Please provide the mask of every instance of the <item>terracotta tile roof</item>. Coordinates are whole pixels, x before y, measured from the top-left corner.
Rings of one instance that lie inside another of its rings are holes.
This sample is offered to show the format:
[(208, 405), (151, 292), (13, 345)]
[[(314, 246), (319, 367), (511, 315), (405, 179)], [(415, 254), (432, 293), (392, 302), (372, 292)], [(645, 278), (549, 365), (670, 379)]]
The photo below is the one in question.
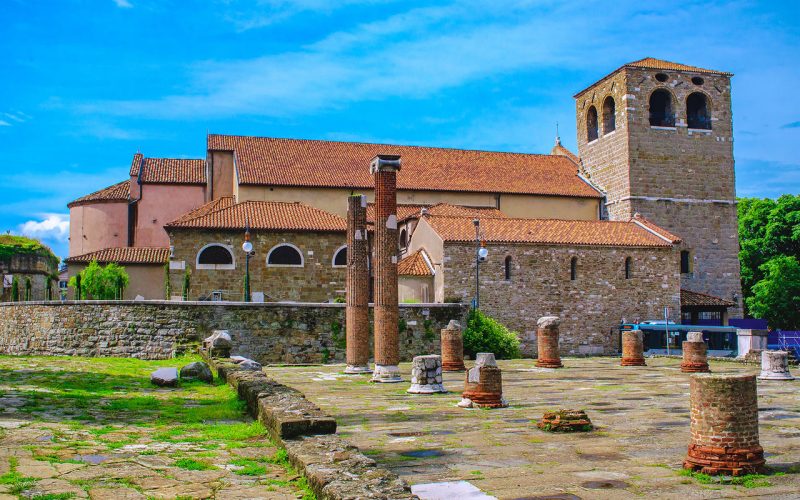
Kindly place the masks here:
[(65, 262), (70, 263), (89, 263), (95, 260), (103, 264), (112, 262), (120, 264), (165, 264), (169, 259), (170, 248), (156, 247), (117, 247), (115, 248), (109, 248), (81, 255), (69, 257)]
[(666, 70), (681, 71), (700, 73), (728, 75), (732, 75), (730, 73), (693, 66), (648, 57), (627, 64), (624, 66), (631, 67)]
[(346, 232), (346, 222), (344, 218), (301, 203), (282, 202), (246, 201), (235, 204), (228, 204), (222, 203), (216, 208), (209, 208), (193, 217), (185, 216), (166, 225), (166, 229), (228, 229), (243, 230), (247, 221), (252, 230), (297, 231), (323, 231)]
[(632, 220), (639, 223), (643, 225), (648, 229), (662, 236), (674, 244), (680, 243), (682, 241), (680, 237), (662, 228), (638, 213), (636, 213)]
[(568, 158), (577, 164), (580, 165), (581, 162), (579, 157), (573, 153), (561, 144), (559, 139), (552, 149), (550, 155), (564, 156)]
[(435, 272), (429, 258), (424, 250), (420, 249), (401, 260), (398, 264), (398, 275), (403, 276), (433, 276)]
[[(492, 218), (480, 219), (481, 234), (484, 240), (491, 243), (522, 243), (564, 245), (616, 246), (641, 247), (671, 247), (670, 243), (632, 222), (620, 221), (594, 221), (542, 219)], [(424, 218), (445, 242), (475, 242), (475, 228), (471, 217), (453, 217), (429, 216)]]
[(680, 292), (681, 306), (728, 307), (732, 307), (737, 306), (735, 302), (726, 300), (721, 298), (706, 294), (683, 289)]
[(121, 182), (84, 196), (73, 201), (66, 205), (70, 208), (76, 206), (92, 203), (113, 202), (127, 202), (130, 197), (130, 182), (127, 180)]
[(402, 190), (419, 190), (532, 194), (594, 198), (603, 196), (577, 176), (577, 168), (572, 162), (561, 156), (494, 152), (424, 147), (324, 141), (217, 135), (211, 134), (208, 138), (208, 150), (234, 150), (240, 183), (246, 185), (272, 185), (372, 189), (373, 179), (369, 172), (369, 163), (376, 154), (398, 154), (402, 156), (403, 167), (398, 176), (398, 188)]
[(228, 208), (235, 204), (233, 197), (223, 197), (205, 204), (195, 209), (190, 211), (166, 225), (168, 226), (175, 225), (179, 225), (183, 223), (208, 214), (224, 208)]
[(133, 158), (130, 170), (130, 176), (136, 177), (142, 172), (141, 179), (143, 183), (156, 184), (206, 184), (205, 160), (199, 159), (153, 158), (146, 158), (138, 152)]
[[(439, 203), (435, 204), (397, 204), (397, 213), (398, 221), (402, 221), (419, 217), (423, 209), (427, 210), (427, 213), (431, 215), (456, 216), (467, 216), (484, 218), (493, 217), (506, 217), (506, 215), (498, 209), (493, 207), (471, 207), (456, 205), (445, 203)], [(367, 207), (367, 222), (373, 225), (375, 219), (374, 204), (370, 202)]]

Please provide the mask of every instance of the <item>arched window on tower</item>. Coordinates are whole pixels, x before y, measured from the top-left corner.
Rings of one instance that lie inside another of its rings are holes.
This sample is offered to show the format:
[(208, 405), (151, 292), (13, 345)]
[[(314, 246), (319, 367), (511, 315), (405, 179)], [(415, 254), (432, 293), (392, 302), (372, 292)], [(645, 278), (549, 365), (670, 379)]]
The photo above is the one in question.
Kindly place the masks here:
[(626, 257), (624, 265), (625, 277), (625, 279), (631, 279), (632, 275), (632, 258), (630, 257)]
[(577, 257), (572, 257), (570, 263), (570, 279), (574, 282), (577, 278)]
[(702, 129), (711, 130), (711, 120), (710, 115), (708, 112), (708, 102), (705, 94), (698, 92), (694, 92), (688, 96), (686, 103), (687, 119), (688, 128), (695, 129)]
[(651, 94), (649, 102), (649, 120), (651, 126), (675, 127), (675, 118), (672, 103), (672, 95), (666, 90), (662, 89), (658, 89)]
[(512, 272), (512, 266), (513, 260), (511, 256), (507, 256), (505, 259), (504, 264), (504, 274), (506, 282), (511, 280)]
[(603, 131), (604, 135), (609, 133), (615, 130), (616, 126), (615, 121), (615, 102), (612, 96), (608, 96), (605, 100), (603, 104)]
[(587, 113), (586, 125), (587, 127), (587, 141), (590, 142), (596, 140), (598, 137), (598, 116), (596, 108), (591, 105)]

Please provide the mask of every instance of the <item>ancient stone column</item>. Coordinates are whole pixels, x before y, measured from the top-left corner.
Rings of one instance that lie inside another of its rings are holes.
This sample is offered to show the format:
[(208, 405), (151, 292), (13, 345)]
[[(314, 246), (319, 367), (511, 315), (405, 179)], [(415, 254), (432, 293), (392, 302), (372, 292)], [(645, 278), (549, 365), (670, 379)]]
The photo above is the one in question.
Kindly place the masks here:
[(461, 401), (458, 406), (467, 408), (475, 406), (479, 407), (498, 408), (508, 406), (502, 395), (502, 380), (501, 371), (497, 365), (493, 353), (477, 353), (474, 367), (467, 371), (464, 390)]
[(466, 368), (464, 364), (463, 339), (461, 327), (457, 321), (451, 319), (446, 328), (441, 329), (441, 349), (442, 367), (443, 371), (464, 371)]
[(346, 322), (346, 374), (356, 374), (371, 373), (369, 366), (369, 281), (367, 228), (366, 208), (367, 204), (366, 197), (362, 195), (353, 195), (348, 197), (347, 228)]
[(643, 335), (641, 330), (635, 329), (637, 330), (624, 330), (622, 336), (622, 355), (621, 366), (646, 366), (645, 360), (643, 354)]
[(396, 199), (396, 174), (401, 168), (400, 156), (388, 155), (378, 155), (372, 160), (370, 170), (374, 177), (375, 187), (374, 275), (374, 334), (375, 364), (372, 382), (400, 382), (399, 363), (399, 346), (398, 323), (399, 318), (397, 265), (398, 261), (398, 241)]
[(762, 351), (762, 370), (758, 378), (761, 380), (795, 380), (788, 368), (788, 351)]
[(702, 337), (702, 332), (688, 332), (686, 341), (682, 342), (682, 356), (681, 371), (686, 373), (699, 372), (710, 372), (709, 366), (707, 360), (707, 346)]
[(537, 367), (552, 368), (557, 368), (564, 367), (560, 360), (559, 347), (559, 318), (555, 316), (546, 316), (541, 318), (537, 322), (537, 335), (538, 357), (536, 364)]
[(416, 394), (423, 394), (444, 393), (448, 391), (442, 386), (442, 358), (438, 355), (415, 356), (412, 363), (411, 386), (406, 392)]
[(762, 472), (765, 462), (762, 449), (759, 443), (756, 375), (735, 375), (695, 374), (690, 378), (691, 439), (683, 466), (688, 469), (714, 475), (720, 474), (737, 476), (752, 473)]

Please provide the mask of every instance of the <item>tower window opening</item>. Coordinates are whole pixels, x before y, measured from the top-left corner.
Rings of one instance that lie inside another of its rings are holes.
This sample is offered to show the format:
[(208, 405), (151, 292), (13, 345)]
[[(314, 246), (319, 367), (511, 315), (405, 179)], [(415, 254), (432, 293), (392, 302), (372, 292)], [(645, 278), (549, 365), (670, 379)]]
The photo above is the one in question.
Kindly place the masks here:
[(506, 282), (511, 280), (512, 271), (511, 269), (512, 263), (512, 257), (508, 255), (505, 259), (504, 264), (504, 272)]
[(587, 119), (586, 123), (587, 129), (587, 141), (590, 142), (598, 139), (598, 116), (596, 108), (592, 105), (587, 112)]
[(698, 92), (694, 92), (688, 96), (686, 104), (687, 114), (687, 124), (689, 128), (696, 129), (702, 129), (711, 130), (711, 120), (708, 111), (708, 104), (706, 96), (702, 93)]
[(577, 278), (577, 257), (572, 257), (570, 263), (570, 279), (574, 282)]
[(692, 272), (691, 259), (691, 252), (687, 250), (682, 250), (680, 253), (680, 270), (682, 274), (688, 274)]
[(703, 85), (704, 81), (704, 79), (696, 76), (691, 79), (692, 83), (699, 86)]
[(651, 94), (649, 102), (649, 120), (651, 126), (675, 127), (675, 118), (672, 106), (672, 97), (670, 93), (663, 89), (658, 89)]
[(615, 103), (614, 98), (610, 96), (605, 99), (603, 106), (603, 133), (607, 134), (615, 130), (616, 127), (615, 122)]
[(632, 259), (631, 257), (627, 257), (624, 263), (625, 279), (631, 279), (632, 275)]
[(656, 80), (663, 83), (664, 81), (665, 83), (668, 79), (669, 78), (667, 74), (663, 73), (657, 73), (655, 76)]

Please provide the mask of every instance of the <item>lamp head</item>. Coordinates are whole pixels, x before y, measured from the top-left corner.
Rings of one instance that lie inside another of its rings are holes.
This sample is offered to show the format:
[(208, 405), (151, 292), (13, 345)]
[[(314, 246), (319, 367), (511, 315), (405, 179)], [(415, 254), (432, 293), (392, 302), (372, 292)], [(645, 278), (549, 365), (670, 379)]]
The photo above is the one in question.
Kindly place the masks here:
[(242, 248), (244, 252), (248, 254), (252, 252), (253, 250), (253, 245), (248, 239), (242, 244)]

